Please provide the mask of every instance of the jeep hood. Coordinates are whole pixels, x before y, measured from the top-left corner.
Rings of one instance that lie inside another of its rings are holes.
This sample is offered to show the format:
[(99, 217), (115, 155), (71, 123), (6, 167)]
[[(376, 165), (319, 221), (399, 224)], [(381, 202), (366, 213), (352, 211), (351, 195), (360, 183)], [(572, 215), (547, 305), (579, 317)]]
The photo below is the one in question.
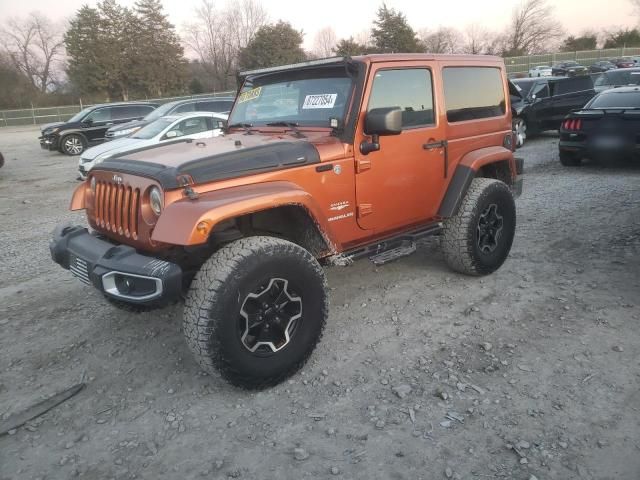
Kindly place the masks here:
[(141, 148), (118, 154), (94, 167), (93, 170), (105, 170), (142, 176), (154, 179), (166, 189), (178, 188), (183, 185), (177, 179), (182, 175), (188, 175), (197, 184), (313, 164), (320, 162), (319, 147), (331, 152), (332, 160), (340, 151), (344, 157), (344, 148), (339, 139), (330, 136), (325, 132), (305, 132), (305, 137), (296, 137), (292, 135), (273, 135), (236, 133), (202, 140), (180, 140), (159, 146)]

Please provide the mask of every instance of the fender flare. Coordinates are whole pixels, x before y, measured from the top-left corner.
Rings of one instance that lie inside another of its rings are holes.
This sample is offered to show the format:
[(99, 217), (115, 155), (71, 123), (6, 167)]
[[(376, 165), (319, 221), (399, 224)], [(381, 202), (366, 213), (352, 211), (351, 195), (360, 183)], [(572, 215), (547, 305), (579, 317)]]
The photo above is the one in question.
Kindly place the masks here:
[(240, 216), (285, 206), (301, 206), (319, 228), (321, 234), (330, 248), (335, 245), (331, 229), (316, 202), (310, 194), (298, 186), (288, 181), (275, 181), (263, 183), (239, 186), (214, 191), (202, 194), (195, 200), (184, 198), (168, 205), (160, 216), (151, 236), (153, 241), (182, 246), (199, 245), (206, 243), (210, 234), (220, 222)]
[(509, 161), (512, 179), (516, 174), (513, 152), (501, 146), (492, 146), (483, 148), (470, 152), (463, 156), (457, 166), (438, 210), (438, 216), (444, 218), (448, 218), (453, 216), (457, 213), (461, 203), (472, 181), (477, 175), (478, 171), (483, 167), (496, 162)]

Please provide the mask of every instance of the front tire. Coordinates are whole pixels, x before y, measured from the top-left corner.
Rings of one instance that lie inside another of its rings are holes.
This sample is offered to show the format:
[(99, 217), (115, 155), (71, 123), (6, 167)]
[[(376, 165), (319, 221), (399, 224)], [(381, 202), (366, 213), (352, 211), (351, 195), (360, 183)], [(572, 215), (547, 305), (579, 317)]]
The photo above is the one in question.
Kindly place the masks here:
[(513, 131), (515, 135), (516, 147), (519, 148), (523, 146), (527, 138), (527, 126), (526, 122), (523, 118), (517, 117), (513, 119)]
[(86, 148), (86, 144), (85, 140), (81, 135), (75, 134), (70, 134), (65, 136), (61, 140), (61, 150), (64, 154), (73, 156), (80, 155)]
[(187, 296), (183, 319), (184, 334), (187, 344), (201, 366), (211, 373), (215, 368), (232, 384), (249, 389), (260, 389), (280, 383), (304, 365), (321, 337), (328, 313), (326, 281), (323, 270), (315, 258), (305, 249), (288, 241), (271, 237), (256, 236), (240, 239), (221, 248), (206, 261), (194, 278)]
[(456, 215), (443, 222), (443, 249), (446, 262), (455, 271), (469, 275), (478, 276), (492, 273), (502, 265), (509, 254), (515, 233), (516, 219), (515, 201), (509, 187), (499, 180), (487, 178), (474, 178)]

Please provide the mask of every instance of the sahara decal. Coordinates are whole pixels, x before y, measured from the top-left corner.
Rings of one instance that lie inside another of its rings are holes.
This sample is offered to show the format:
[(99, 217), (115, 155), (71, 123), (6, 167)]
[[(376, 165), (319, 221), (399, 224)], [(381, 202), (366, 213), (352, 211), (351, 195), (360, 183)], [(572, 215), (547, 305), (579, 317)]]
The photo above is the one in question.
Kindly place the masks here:
[(335, 202), (331, 204), (330, 205), (329, 210), (334, 211), (340, 211), (348, 207), (349, 207), (349, 201), (342, 201), (338, 202)]

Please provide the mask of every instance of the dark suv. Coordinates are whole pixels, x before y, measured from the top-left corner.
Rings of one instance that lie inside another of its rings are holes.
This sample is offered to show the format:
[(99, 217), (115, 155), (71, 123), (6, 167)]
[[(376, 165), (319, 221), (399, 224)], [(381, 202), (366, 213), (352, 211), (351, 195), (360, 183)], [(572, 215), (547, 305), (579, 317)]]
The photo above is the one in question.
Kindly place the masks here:
[(205, 97), (196, 99), (182, 100), (165, 103), (142, 119), (111, 127), (106, 134), (106, 140), (111, 140), (127, 136), (163, 116), (198, 111), (218, 113), (229, 113), (234, 101), (234, 97)]
[(142, 118), (157, 108), (159, 104), (144, 102), (136, 102), (134, 103), (118, 103), (94, 105), (83, 110), (67, 121), (42, 126), (40, 139), (40, 144), (43, 149), (57, 150), (68, 155), (80, 155), (86, 148), (104, 142), (105, 134), (110, 126)]
[(517, 87), (519, 95), (511, 97), (512, 104), (513, 126), (516, 138), (516, 146), (522, 146), (527, 136), (539, 133), (546, 130), (558, 129), (564, 118), (572, 110), (582, 108), (595, 94), (592, 80), (590, 76), (579, 76), (575, 77), (548, 77), (517, 79), (511, 81)]

